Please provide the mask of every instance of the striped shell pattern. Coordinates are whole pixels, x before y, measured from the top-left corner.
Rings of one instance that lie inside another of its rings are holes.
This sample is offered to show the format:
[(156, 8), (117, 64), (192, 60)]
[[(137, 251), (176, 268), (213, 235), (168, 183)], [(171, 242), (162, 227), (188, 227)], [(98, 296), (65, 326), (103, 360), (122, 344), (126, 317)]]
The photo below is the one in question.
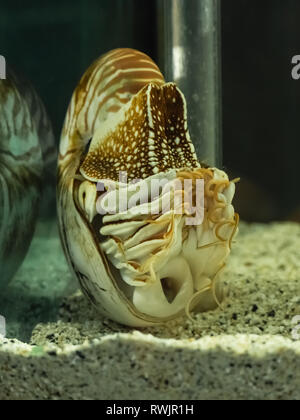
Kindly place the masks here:
[[(224, 172), (215, 168), (203, 168), (197, 158), (187, 127), (187, 106), (183, 94), (174, 83), (166, 83), (158, 67), (149, 57), (139, 51), (128, 49), (116, 49), (96, 60), (83, 76), (74, 93), (67, 113), (60, 144), (58, 192), (58, 214), (63, 247), (71, 269), (78, 280), (84, 293), (103, 314), (116, 321), (131, 326), (148, 326), (163, 322), (183, 314), (212, 308), (222, 300), (223, 293), (219, 278), (230, 250), (232, 241), (237, 229), (238, 219), (232, 205), (235, 187)], [(202, 211), (201, 223), (187, 223), (194, 216), (200, 214), (200, 206)], [(203, 201), (198, 201), (197, 190), (198, 182), (202, 185)], [(159, 185), (156, 194), (152, 194), (153, 185)], [(186, 196), (191, 197), (190, 208), (187, 204)]]
[(36, 223), (38, 210), (41, 198), (41, 191), (45, 165), (52, 161), (54, 156), (54, 138), (51, 126), (44, 107), (34, 89), (25, 79), (8, 69), (6, 79), (0, 81), (0, 216), (1, 220), (0, 233), (0, 265), (1, 269), (0, 288), (6, 286), (17, 270), (25, 257), (33, 235)]

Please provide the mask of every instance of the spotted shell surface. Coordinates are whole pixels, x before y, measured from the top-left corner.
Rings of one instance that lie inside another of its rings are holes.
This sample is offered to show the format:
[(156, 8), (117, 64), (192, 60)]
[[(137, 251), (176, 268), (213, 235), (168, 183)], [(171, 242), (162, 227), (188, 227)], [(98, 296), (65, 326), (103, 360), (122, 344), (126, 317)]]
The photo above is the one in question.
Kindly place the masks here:
[(0, 80), (0, 216), (1, 220), (0, 233), (0, 265), (1, 269), (0, 282), (0, 288), (4, 287), (14, 275), (22, 262), (28, 250), (35, 228), (41, 196), (43, 178), (45, 168), (55, 155), (54, 138), (51, 125), (43, 105), (37, 94), (29, 82), (8, 68), (6, 80)]
[[(216, 168), (201, 168), (187, 127), (187, 105), (183, 94), (174, 83), (167, 83), (155, 63), (143, 53), (130, 49), (116, 49), (97, 59), (83, 76), (74, 93), (67, 113), (60, 144), (58, 187), (58, 214), (63, 247), (72, 272), (77, 278), (84, 293), (98, 309), (107, 316), (123, 324), (134, 326), (148, 326), (163, 322), (193, 310), (202, 310), (214, 307), (222, 298), (222, 291), (218, 281), (237, 229), (238, 219), (231, 204), (235, 190), (234, 182), (230, 182), (226, 174)], [(182, 187), (189, 184), (189, 193), (195, 203), (194, 216), (203, 209), (203, 221), (195, 226), (189, 225), (191, 213), (184, 202), (186, 190)], [(195, 188), (202, 181), (204, 199), (202, 205), (197, 199)], [(153, 184), (165, 181), (156, 196), (149, 193)], [(183, 197), (179, 213), (178, 196)], [(169, 210), (164, 207), (166, 198), (170, 204)], [(128, 205), (124, 209), (121, 193)], [(117, 191), (119, 198), (114, 201), (113, 196)], [(139, 187), (139, 200), (134, 198)], [(115, 203), (113, 211), (110, 207), (111, 202)]]

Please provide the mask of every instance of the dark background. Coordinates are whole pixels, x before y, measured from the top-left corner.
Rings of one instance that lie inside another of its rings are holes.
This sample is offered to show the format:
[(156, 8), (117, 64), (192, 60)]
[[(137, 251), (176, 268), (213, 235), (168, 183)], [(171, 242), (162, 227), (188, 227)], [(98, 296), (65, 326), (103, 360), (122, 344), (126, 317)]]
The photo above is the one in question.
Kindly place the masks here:
[[(277, 219), (300, 220), (299, 184), (300, 178), (298, 172), (300, 149), (298, 133), (298, 118), (300, 98), (300, 81), (294, 81), (291, 76), (291, 58), (300, 53), (300, 0), (222, 0), (223, 109), (223, 132), (224, 168), (233, 176), (241, 175), (242, 181), (238, 188), (236, 205), (243, 218), (252, 221), (267, 221)], [(0, 54), (5, 56), (10, 64), (27, 75), (33, 83), (44, 101), (51, 117), (58, 140), (65, 113), (74, 88), (82, 74), (92, 61), (104, 52), (117, 47), (130, 47), (141, 49), (157, 60), (157, 34), (155, 1), (139, 0), (54, 0), (50, 1), (26, 0), (26, 8), (23, 1), (1, 0), (0, 19)]]

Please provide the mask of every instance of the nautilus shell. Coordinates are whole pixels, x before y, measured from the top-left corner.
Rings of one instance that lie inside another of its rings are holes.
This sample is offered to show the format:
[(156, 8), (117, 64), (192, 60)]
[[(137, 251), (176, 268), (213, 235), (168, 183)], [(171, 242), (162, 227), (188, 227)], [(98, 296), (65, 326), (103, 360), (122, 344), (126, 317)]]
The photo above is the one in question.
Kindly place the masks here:
[(37, 215), (42, 195), (41, 194), (45, 168), (54, 157), (54, 139), (52, 129), (44, 107), (32, 86), (22, 77), (14, 73), (11, 69), (7, 69), (7, 78), (0, 81), (0, 216), (1, 220), (0, 231), (0, 288), (4, 287), (14, 275), (25, 257), (33, 235), (37, 219)]
[(83, 291), (95, 306), (112, 319), (129, 326), (148, 326), (163, 322), (183, 314), (211, 308), (222, 300), (222, 289), (219, 277), (231, 248), (231, 244), (237, 229), (238, 219), (231, 203), (235, 192), (235, 181), (229, 181), (227, 175), (221, 170), (201, 166), (188, 132), (186, 102), (183, 94), (174, 83), (166, 83), (157, 65), (146, 54), (130, 49), (116, 49), (101, 57), (86, 72), (75, 91), (69, 107), (62, 133), (59, 158), (58, 211), (63, 247), (72, 271), (78, 279)]

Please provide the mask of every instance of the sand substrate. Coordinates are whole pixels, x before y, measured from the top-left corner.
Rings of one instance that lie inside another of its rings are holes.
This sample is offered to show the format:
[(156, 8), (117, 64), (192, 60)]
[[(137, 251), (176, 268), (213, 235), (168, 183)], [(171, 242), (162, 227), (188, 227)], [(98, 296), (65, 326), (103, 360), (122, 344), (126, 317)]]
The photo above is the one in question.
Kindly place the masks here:
[(242, 224), (224, 275), (230, 291), (229, 296), (220, 309), (195, 316), (193, 320), (183, 318), (159, 327), (135, 330), (121, 326), (100, 316), (76, 289), (64, 260), (55, 226), (40, 226), (24, 264), (9, 288), (0, 299), (0, 313), (7, 319), (7, 338), (0, 337), (0, 399), (156, 399), (300, 399), (300, 278), (300, 224), (275, 223), (268, 225), (250, 225)]

